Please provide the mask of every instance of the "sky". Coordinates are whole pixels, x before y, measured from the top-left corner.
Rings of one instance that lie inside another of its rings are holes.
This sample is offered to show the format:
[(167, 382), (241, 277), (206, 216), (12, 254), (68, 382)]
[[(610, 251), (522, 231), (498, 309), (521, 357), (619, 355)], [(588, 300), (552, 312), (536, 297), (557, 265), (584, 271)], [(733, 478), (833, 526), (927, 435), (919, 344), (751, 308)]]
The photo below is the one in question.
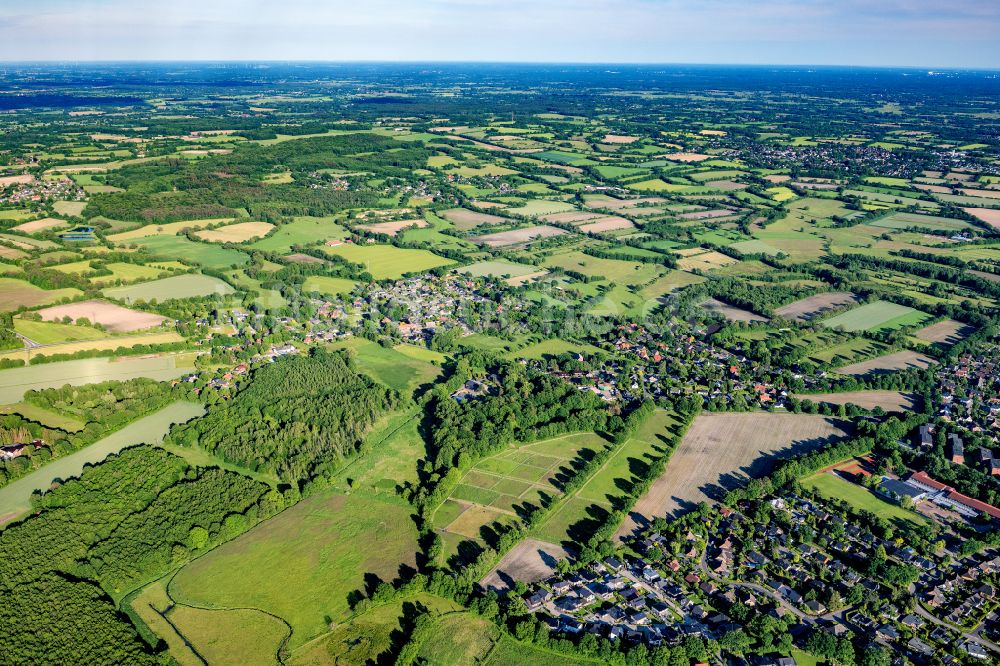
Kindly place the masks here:
[(0, 60), (201, 60), (446, 61), (777, 64), (1000, 68), (1000, 0), (649, 0), (0, 0)]

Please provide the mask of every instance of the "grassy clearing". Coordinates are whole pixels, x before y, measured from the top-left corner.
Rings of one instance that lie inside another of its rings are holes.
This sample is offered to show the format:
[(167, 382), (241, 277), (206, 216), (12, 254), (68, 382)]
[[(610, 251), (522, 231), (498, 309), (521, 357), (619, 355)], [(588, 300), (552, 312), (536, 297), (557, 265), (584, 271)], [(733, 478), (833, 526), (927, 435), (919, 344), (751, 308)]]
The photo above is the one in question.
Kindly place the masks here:
[(330, 296), (337, 296), (349, 294), (356, 287), (358, 283), (352, 280), (325, 276), (308, 276), (303, 284), (303, 292), (318, 292)]
[(417, 545), (417, 531), (410, 517), (411, 508), (400, 500), (369, 496), (324, 493), (310, 497), (182, 568), (170, 584), (169, 592), (177, 602), (187, 605), (223, 608), (256, 608), (283, 618), (294, 629), (289, 644), (292, 649), (327, 631), (331, 619), (340, 622), (348, 617), (347, 594), (364, 586), (366, 573), (386, 580), (396, 578), (402, 565), (413, 566)]
[(805, 478), (800, 481), (803, 486), (812, 488), (825, 497), (846, 502), (857, 509), (868, 511), (891, 522), (906, 521), (918, 526), (927, 524), (927, 520), (923, 516), (882, 499), (872, 491), (857, 484), (852, 483), (832, 473), (824, 472)]
[(425, 250), (399, 248), (389, 245), (366, 245), (344, 244), (338, 246), (325, 248), (326, 253), (342, 257), (348, 261), (361, 265), (376, 279), (399, 279), (405, 274), (426, 271), (431, 269), (449, 265), (455, 263)]
[(441, 368), (433, 365), (426, 360), (419, 359), (391, 348), (387, 348), (365, 339), (356, 337), (332, 344), (334, 348), (351, 350), (354, 354), (359, 369), (379, 381), (408, 395), (415, 389), (423, 384), (434, 381), (441, 372)]
[(288, 627), (277, 619), (257, 610), (247, 609), (208, 610), (176, 604), (166, 616), (175, 629), (209, 664), (223, 666), (241, 666), (245, 664), (278, 664), (278, 649), (288, 633)]

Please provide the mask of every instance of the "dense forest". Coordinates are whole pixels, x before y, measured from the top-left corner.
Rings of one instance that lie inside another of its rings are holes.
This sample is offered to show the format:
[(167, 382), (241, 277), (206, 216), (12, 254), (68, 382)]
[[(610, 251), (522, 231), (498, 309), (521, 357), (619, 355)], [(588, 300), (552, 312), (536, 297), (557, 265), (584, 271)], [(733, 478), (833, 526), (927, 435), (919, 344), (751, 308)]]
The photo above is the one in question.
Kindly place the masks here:
[(203, 418), (177, 429), (170, 437), (174, 442), (187, 446), (197, 445), (220, 456), (226, 460), (252, 469), (270, 472), (289, 482), (306, 480), (332, 472), (347, 458), (359, 451), (366, 432), (380, 415), (394, 408), (399, 400), (398, 394), (356, 371), (346, 353), (332, 353), (314, 349), (310, 355), (282, 360), (257, 370), (249, 387), (237, 395), (230, 404), (222, 405)]

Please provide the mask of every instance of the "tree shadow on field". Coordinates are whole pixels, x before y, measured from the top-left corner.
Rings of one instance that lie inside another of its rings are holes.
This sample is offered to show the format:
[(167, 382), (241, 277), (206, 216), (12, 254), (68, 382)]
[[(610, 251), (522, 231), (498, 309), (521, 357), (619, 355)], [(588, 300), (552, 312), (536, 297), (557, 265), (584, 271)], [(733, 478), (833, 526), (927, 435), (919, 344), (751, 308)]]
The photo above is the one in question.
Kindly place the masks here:
[(421, 603), (408, 601), (402, 604), (402, 612), (398, 619), (399, 627), (390, 632), (389, 637), (390, 646), (374, 658), (367, 661), (366, 666), (390, 666), (395, 663), (400, 652), (412, 634), (419, 616), (427, 613), (429, 609)]
[[(586, 544), (590, 538), (597, 530), (601, 526), (606, 522), (610, 515), (606, 509), (596, 504), (590, 504), (585, 510), (587, 516), (568, 527), (567, 534), (569, 538), (568, 543), (570, 547), (575, 543)], [(568, 545), (565, 540), (561, 545)]]

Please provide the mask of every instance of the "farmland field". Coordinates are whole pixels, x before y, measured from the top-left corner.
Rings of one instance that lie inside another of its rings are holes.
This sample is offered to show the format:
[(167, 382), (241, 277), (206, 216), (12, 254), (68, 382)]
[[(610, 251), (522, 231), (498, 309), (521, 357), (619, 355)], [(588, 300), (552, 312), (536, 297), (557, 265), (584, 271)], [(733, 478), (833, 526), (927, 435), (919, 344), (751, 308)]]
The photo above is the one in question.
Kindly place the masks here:
[(871, 374), (882, 374), (896, 370), (911, 368), (927, 368), (934, 364), (934, 360), (924, 355), (909, 350), (905, 350), (837, 368), (838, 373), (846, 375), (856, 375), (861, 376)]
[(823, 325), (833, 328), (841, 328), (846, 331), (853, 332), (864, 330), (874, 331), (887, 330), (892, 330), (908, 326), (913, 326), (930, 319), (929, 315), (909, 307), (885, 301), (875, 301), (824, 320)]
[(74, 321), (85, 318), (92, 324), (100, 324), (112, 332), (131, 332), (152, 328), (162, 324), (166, 318), (156, 314), (130, 309), (108, 302), (96, 300), (91, 300), (46, 308), (38, 311), (43, 320), (50, 321), (60, 321), (67, 317)]
[(22, 307), (32, 307), (49, 304), (67, 298), (74, 298), (83, 294), (80, 290), (73, 288), (67, 288), (51, 290), (42, 289), (22, 280), (11, 278), (0, 278), (0, 312), (12, 311)]
[(934, 343), (950, 344), (954, 344), (962, 340), (974, 331), (974, 327), (947, 319), (921, 329), (915, 332), (914, 336), (919, 339)]
[(455, 209), (446, 210), (440, 213), (441, 217), (453, 223), (456, 229), (463, 231), (467, 231), (482, 225), (495, 225), (509, 222), (509, 219), (500, 216), (489, 214), (459, 208)]
[(561, 229), (546, 225), (539, 225), (518, 229), (487, 234), (470, 238), (471, 241), (491, 247), (500, 247), (527, 243), (533, 240), (544, 239), (569, 233)]
[(714, 313), (720, 314), (730, 321), (757, 322), (765, 322), (769, 320), (766, 317), (725, 303), (714, 298), (710, 298), (699, 305), (704, 309)]
[(155, 299), (159, 301), (207, 296), (212, 294), (223, 295), (233, 293), (233, 288), (228, 284), (214, 277), (198, 274), (185, 274), (127, 286), (106, 288), (101, 291), (107, 297), (130, 303), (140, 301), (151, 301)]
[(172, 580), (168, 590), (172, 598), (180, 604), (211, 608), (255, 608), (284, 619), (293, 628), (289, 648), (295, 649), (328, 629), (330, 620), (343, 621), (348, 615), (347, 594), (363, 585), (365, 574), (375, 575), (384, 580), (394, 579), (402, 565), (413, 566), (417, 533), (406, 504), (393, 498), (323, 493), (304, 500), (275, 517), (185, 566)]
[(810, 415), (757, 413), (723, 414), (703, 414), (697, 417), (671, 458), (664, 473), (638, 502), (618, 535), (627, 534), (656, 517), (669, 516), (691, 508), (701, 502), (718, 501), (727, 490), (743, 485), (747, 479), (766, 475), (775, 459), (799, 454), (848, 435), (844, 424), (828, 417)]
[(425, 271), (455, 263), (425, 250), (395, 248), (390, 245), (358, 245), (345, 243), (337, 246), (324, 248), (325, 253), (342, 257), (348, 261), (360, 265), (377, 280), (388, 279), (398, 279), (407, 273)]
[(272, 235), (252, 243), (249, 247), (274, 252), (289, 252), (294, 245), (307, 245), (322, 241), (333, 240), (341, 240), (347, 237), (348, 233), (346, 229), (329, 218), (317, 217), (295, 217), (291, 223), (280, 225)]
[(854, 294), (847, 292), (826, 292), (799, 300), (774, 310), (775, 315), (798, 321), (806, 321), (829, 310), (843, 307), (859, 302)]
[(532, 265), (522, 264), (500, 260), (478, 262), (455, 270), (476, 277), (486, 276), (495, 277), (502, 277), (506, 276), (515, 277), (519, 277), (533, 274), (538, 272), (538, 268)]
[(147, 377), (160, 381), (177, 378), (189, 370), (178, 366), (176, 357), (172, 355), (162, 355), (149, 357), (113, 359), (105, 358), (94, 358), (48, 363), (39, 366), (11, 368), (0, 370), (0, 404), (16, 403), (22, 399), (25, 391), (62, 386), (66, 384), (75, 386), (112, 380), (123, 381), (137, 377)]
[(918, 396), (892, 391), (859, 391), (816, 394), (796, 394), (792, 397), (810, 400), (817, 404), (825, 403), (836, 405), (845, 405), (850, 403), (866, 409), (880, 407), (889, 412), (915, 412), (919, 404)]
[(128, 335), (56, 343), (13, 351), (0, 352), (0, 359), (18, 359), (27, 363), (34, 359), (45, 356), (53, 356), (88, 351), (99, 351), (120, 350), (124, 353), (129, 349), (142, 345), (158, 345), (183, 342), (184, 338), (174, 331), (159, 332)]
[(274, 225), (264, 222), (243, 222), (214, 229), (195, 232), (196, 237), (205, 241), (219, 243), (241, 243), (264, 236), (273, 229)]
[(668, 269), (659, 265), (612, 259), (599, 258), (576, 251), (572, 251), (565, 253), (557, 253), (546, 259), (543, 265), (550, 268), (556, 267), (578, 272), (593, 277), (602, 277), (613, 283), (625, 285), (642, 285), (668, 273)]
[(185, 422), (204, 413), (204, 406), (198, 403), (179, 401), (149, 415), (139, 419), (96, 442), (72, 454), (59, 458), (28, 474), (0, 488), (0, 524), (30, 509), (30, 497), (34, 491), (48, 489), (55, 479), (65, 480), (79, 475), (87, 464), (93, 464), (127, 447), (142, 443), (157, 444), (162, 441), (172, 424)]
[(225, 248), (213, 243), (193, 242), (182, 236), (151, 236), (128, 241), (127, 244), (135, 244), (151, 253), (167, 259), (179, 260), (187, 264), (203, 266), (212, 269), (223, 269), (235, 265), (245, 265), (249, 260), (248, 256), (241, 251)]
[(310, 276), (303, 282), (303, 290), (307, 292), (314, 291), (331, 296), (341, 295), (350, 293), (358, 284), (354, 281), (342, 278), (337, 278), (326, 276)]
[(88, 326), (80, 326), (68, 324), (48, 322), (42, 322), (17, 318), (14, 322), (14, 330), (20, 335), (35, 343), (43, 345), (74, 341), (92, 340), (106, 338), (108, 334)]

